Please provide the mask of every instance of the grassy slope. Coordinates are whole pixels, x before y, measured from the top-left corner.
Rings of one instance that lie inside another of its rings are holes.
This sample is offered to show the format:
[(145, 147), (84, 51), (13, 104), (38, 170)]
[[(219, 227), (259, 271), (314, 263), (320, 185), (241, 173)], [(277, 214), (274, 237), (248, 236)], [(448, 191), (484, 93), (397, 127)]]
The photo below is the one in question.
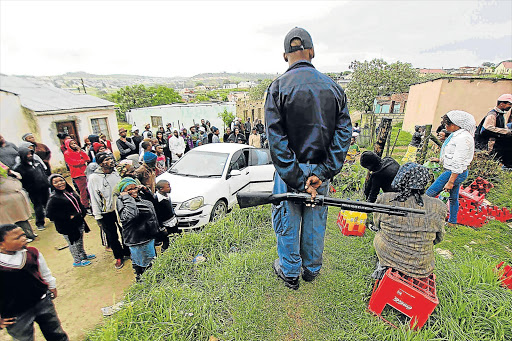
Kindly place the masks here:
[[(299, 291), (291, 291), (274, 277), (270, 264), (276, 257), (275, 239), (269, 219), (270, 207), (262, 207), (251, 210), (234, 210), (232, 214), (219, 223), (207, 226), (201, 233), (187, 233), (175, 240), (164, 256), (158, 258), (153, 270), (147, 273), (143, 283), (131, 286), (126, 298), (130, 304), (89, 335), (88, 340), (207, 340), (212, 335), (224, 340), (484, 340), (504, 340), (512, 334), (512, 291), (499, 287), (491, 268), (501, 260), (512, 263), (512, 250), (506, 248), (512, 246), (512, 231), (507, 225), (493, 222), (478, 230), (462, 227), (448, 232), (446, 240), (437, 246), (454, 253), (452, 261), (437, 257), (437, 284), (440, 303), (421, 332), (410, 332), (404, 318), (390, 309), (386, 314), (387, 318), (400, 325), (400, 329), (393, 329), (365, 311), (373, 282), (370, 277), (376, 258), (372, 245), (373, 234), (370, 230), (363, 238), (342, 236), (335, 223), (337, 211), (330, 209), (322, 274), (312, 283), (301, 282)], [(191, 260), (200, 252), (206, 256), (207, 262), (194, 265)]]

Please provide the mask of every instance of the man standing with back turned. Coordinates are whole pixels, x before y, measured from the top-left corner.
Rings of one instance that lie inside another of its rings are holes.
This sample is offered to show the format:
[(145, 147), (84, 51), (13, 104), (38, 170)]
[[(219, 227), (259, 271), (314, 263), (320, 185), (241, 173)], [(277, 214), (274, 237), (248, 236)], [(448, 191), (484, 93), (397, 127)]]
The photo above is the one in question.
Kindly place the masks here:
[[(289, 65), (288, 70), (271, 84), (268, 90), (265, 105), (265, 118), (271, 155), (276, 170), (273, 193), (304, 192), (311, 194), (312, 201), (318, 193), (325, 196), (328, 192), (328, 181), (341, 170), (349, 146), (352, 129), (344, 91), (328, 77), (317, 71), (310, 61), (315, 55), (311, 37), (305, 29), (295, 27), (286, 35), (284, 43), (284, 59)], [(274, 271), (287, 287), (296, 290), (299, 286), (299, 277), (302, 269), (302, 276), (305, 281), (313, 281), (318, 274), (322, 265), (322, 257), (328, 207), (298, 204), (283, 200), (281, 204), (272, 208), (272, 216), (273, 226), (276, 233), (278, 258), (273, 264)]]

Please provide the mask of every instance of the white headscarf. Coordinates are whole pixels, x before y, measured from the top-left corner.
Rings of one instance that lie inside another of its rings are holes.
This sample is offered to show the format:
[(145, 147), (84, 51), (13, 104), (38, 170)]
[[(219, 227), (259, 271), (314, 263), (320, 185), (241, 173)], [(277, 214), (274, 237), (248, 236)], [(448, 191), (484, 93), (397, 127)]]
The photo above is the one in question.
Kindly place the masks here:
[(473, 116), (470, 114), (464, 111), (458, 110), (454, 110), (450, 111), (446, 114), (448, 117), (454, 124), (467, 131), (472, 135), (474, 135), (476, 128), (476, 122)]

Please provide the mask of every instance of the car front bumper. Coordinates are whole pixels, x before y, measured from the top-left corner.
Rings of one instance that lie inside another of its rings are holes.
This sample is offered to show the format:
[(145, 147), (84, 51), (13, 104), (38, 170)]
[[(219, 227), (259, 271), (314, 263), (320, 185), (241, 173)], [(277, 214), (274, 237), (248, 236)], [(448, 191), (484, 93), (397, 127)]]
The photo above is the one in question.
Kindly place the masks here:
[[(197, 228), (202, 226), (206, 224), (210, 221), (210, 217), (213, 206), (209, 205), (205, 205), (194, 211), (175, 209), (175, 213), (178, 221), (178, 228), (184, 230)], [(177, 203), (176, 207), (180, 207), (181, 203)]]

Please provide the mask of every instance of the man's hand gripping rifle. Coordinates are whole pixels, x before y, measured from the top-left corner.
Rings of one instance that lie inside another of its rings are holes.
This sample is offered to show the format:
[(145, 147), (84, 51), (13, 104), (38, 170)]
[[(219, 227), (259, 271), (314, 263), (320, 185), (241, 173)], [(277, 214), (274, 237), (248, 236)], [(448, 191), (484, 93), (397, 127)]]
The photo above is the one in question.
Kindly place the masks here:
[(306, 193), (292, 193), (274, 194), (266, 192), (246, 192), (244, 193), (238, 193), (237, 198), (240, 208), (247, 208), (271, 203), (277, 205), (282, 201), (291, 201), (297, 203), (334, 206), (346, 210), (370, 213), (373, 212), (389, 214), (390, 215), (405, 216), (409, 213), (420, 214), (425, 214), (424, 210), (405, 208), (392, 205), (386, 205), (348, 200), (326, 197), (318, 194), (313, 202), (311, 200), (311, 195)]

